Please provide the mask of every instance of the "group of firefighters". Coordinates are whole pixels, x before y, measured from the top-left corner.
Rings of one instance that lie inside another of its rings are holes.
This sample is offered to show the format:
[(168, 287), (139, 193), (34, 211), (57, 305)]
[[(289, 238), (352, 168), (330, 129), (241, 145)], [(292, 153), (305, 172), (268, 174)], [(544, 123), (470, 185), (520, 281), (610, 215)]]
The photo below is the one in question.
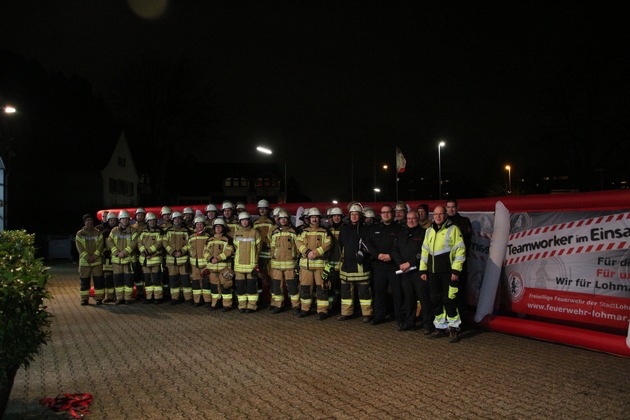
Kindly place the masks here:
[(272, 209), (267, 199), (257, 202), (257, 217), (252, 217), (241, 203), (223, 202), (220, 209), (212, 204), (207, 204), (205, 215), (190, 208), (174, 212), (167, 206), (162, 207), (159, 221), (156, 214), (139, 207), (132, 218), (128, 211), (103, 212), (103, 222), (95, 226), (95, 218), (88, 214), (83, 216), (84, 227), (75, 234), (79, 263), (81, 305), (89, 305), (90, 287), (93, 281), (93, 296), (97, 305), (110, 302), (120, 305), (137, 301), (158, 304), (169, 300), (171, 304), (186, 303), (230, 312), (235, 305), (241, 313), (255, 312), (261, 305), (259, 299), (264, 290), (270, 289), (270, 311), (276, 315), (290, 306), (296, 316), (301, 318), (315, 313), (320, 321), (339, 310), (338, 321), (345, 321), (360, 311), (363, 322), (378, 325), (391, 318), (397, 321), (399, 331), (413, 330), (420, 319), (424, 334), (432, 338), (450, 336), (449, 342), (458, 342), (465, 301), (461, 296), (464, 291), (466, 251), (472, 230), (470, 220), (458, 214), (456, 199), (435, 208), (430, 221), (428, 205), (421, 205), (413, 211), (404, 203), (382, 206), (379, 219), (374, 210), (355, 202), (349, 204), (346, 216), (340, 207), (329, 208), (324, 215), (316, 206), (306, 210), (296, 218), (298, 226), (294, 226), (291, 215), (285, 208)]

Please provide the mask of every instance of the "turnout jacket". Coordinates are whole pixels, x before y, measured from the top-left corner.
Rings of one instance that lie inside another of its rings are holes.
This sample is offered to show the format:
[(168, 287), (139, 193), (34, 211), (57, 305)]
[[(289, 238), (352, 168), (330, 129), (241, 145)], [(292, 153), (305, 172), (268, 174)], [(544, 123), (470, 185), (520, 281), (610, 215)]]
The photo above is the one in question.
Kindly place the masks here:
[(151, 267), (154, 266), (161, 265), (162, 259), (162, 235), (163, 233), (160, 227), (151, 228), (147, 225), (140, 234), (138, 241), (138, 250), (140, 254), (139, 260), (142, 265)]
[[(327, 253), (330, 249), (332, 245), (331, 237), (328, 231), (321, 227), (308, 227), (303, 230), (301, 234), (297, 237), (296, 244), (301, 255), (300, 262), (300, 267), (306, 269), (315, 270), (324, 269), (327, 261)], [(311, 250), (316, 252), (317, 256), (314, 260), (310, 260), (307, 255)]]
[(249, 226), (245, 228), (241, 226), (235, 231), (234, 236), (235, 257), (234, 266), (234, 271), (241, 273), (251, 273), (257, 266), (262, 239), (259, 230)]
[(358, 222), (356, 225), (346, 224), (340, 229), (339, 238), (339, 244), (341, 251), (341, 260), (340, 279), (347, 281), (364, 281), (369, 280), (371, 273), (371, 267), (367, 248), (364, 243), (364, 239), (367, 233), (369, 227)]
[(422, 247), (425, 236), (425, 230), (419, 225), (413, 228), (404, 227), (399, 233), (396, 238), (392, 250), (392, 258), (398, 267), (399, 266), (407, 261), (410, 265), (410, 267), (416, 266), (419, 270), (422, 251)]
[[(113, 265), (127, 264), (132, 262), (134, 252), (137, 248), (137, 232), (131, 226), (127, 226), (127, 228), (122, 228), (120, 225), (113, 228), (112, 229), (107, 239), (107, 245), (111, 252), (111, 260)], [(124, 257), (118, 257), (117, 252), (124, 251)]]
[(333, 224), (328, 227), (331, 237), (332, 243), (328, 258), (328, 261), (334, 270), (339, 271), (340, 266), (341, 262), (341, 249), (339, 245), (339, 237), (340, 231), (343, 226), (342, 221), (338, 224)]
[[(187, 248), (189, 236), (189, 230), (182, 223), (178, 226), (173, 225), (165, 231), (163, 238), (163, 247), (166, 253), (166, 265), (176, 265), (178, 266), (183, 265), (188, 261)], [(183, 254), (178, 257), (174, 257), (174, 253), (179, 251)]]
[(448, 220), (440, 226), (434, 222), (431, 227), (427, 229), (422, 247), (422, 251), (420, 265), (419, 269), (422, 274), (429, 272), (434, 273), (441, 273), (450, 272), (457, 275), (461, 273), (466, 256), (466, 250), (462, 234), (459, 228), (449, 220)]
[(102, 258), (103, 268), (104, 271), (111, 271), (113, 270), (111, 258), (111, 252), (108, 247), (107, 240), (113, 228), (109, 226), (109, 222), (102, 230), (103, 241), (104, 243), (102, 254)]
[(253, 227), (259, 230), (261, 234), (261, 245), (260, 258), (264, 258), (267, 259), (271, 258), (270, 248), (272, 232), (275, 226), (275, 222), (267, 216), (261, 216), (253, 222)]
[(206, 250), (207, 243), (210, 239), (210, 235), (204, 229), (200, 232), (194, 232), (190, 234), (188, 240), (187, 249), (189, 254), (191, 265), (196, 268), (202, 269), (206, 267), (207, 263), (207, 258), (208, 254)]
[[(215, 233), (209, 240), (206, 245), (206, 249), (205, 254), (208, 261), (207, 268), (212, 271), (217, 272), (229, 266), (229, 258), (234, 254), (234, 248), (232, 244), (232, 239), (226, 235), (217, 233)], [(212, 258), (217, 258), (217, 264), (212, 263)]]
[(284, 227), (278, 227), (272, 232), (271, 239), (271, 268), (278, 270), (289, 270), (295, 268), (298, 252), (296, 244), (296, 240), (297, 236), (295, 230), (292, 226), (288, 226)]
[[(75, 238), (76, 247), (79, 254), (79, 266), (86, 267), (90, 267), (102, 265), (102, 261), (101, 256), (104, 244), (102, 233), (99, 229), (93, 227), (91, 228), (83, 228), (76, 233)], [(89, 256), (95, 256), (94, 261), (90, 262), (87, 260)]]

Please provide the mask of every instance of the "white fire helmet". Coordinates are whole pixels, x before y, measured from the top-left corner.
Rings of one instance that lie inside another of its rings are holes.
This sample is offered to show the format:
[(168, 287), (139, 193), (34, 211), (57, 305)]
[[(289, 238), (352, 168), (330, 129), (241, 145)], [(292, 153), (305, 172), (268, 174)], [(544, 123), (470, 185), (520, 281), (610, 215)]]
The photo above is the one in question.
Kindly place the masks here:
[(126, 218), (130, 218), (129, 212), (126, 210), (122, 210), (119, 214), (118, 219)]
[(270, 203), (267, 200), (263, 199), (258, 201), (257, 208), (268, 208), (270, 207)]
[(145, 214), (147, 213), (145, 209), (142, 207), (138, 207), (135, 212), (136, 216), (139, 213), (145, 213)]
[(320, 208), (315, 207), (311, 207), (308, 214), (309, 217), (313, 216), (317, 216), (321, 217), (321, 213), (319, 209)]
[(372, 209), (367, 209), (366, 211), (365, 209), (364, 216), (367, 218), (376, 218), (376, 214), (374, 210)]
[(157, 219), (156, 215), (152, 212), (148, 212), (146, 216), (146, 220), (147, 222), (151, 220), (157, 220)]
[(351, 205), (349, 209), (349, 213), (356, 212), (363, 214), (363, 209), (361, 205), (357, 203)]
[(277, 207), (273, 209), (272, 216), (274, 217), (278, 216), (280, 212), (282, 209), (279, 207)]
[(185, 209), (184, 207), (183, 214), (193, 214), (193, 215), (195, 214), (194, 210), (190, 207), (186, 207)]
[(218, 213), (218, 211), (217, 207), (213, 204), (208, 204), (205, 209), (206, 212), (213, 211)]
[(114, 212), (109, 212), (107, 216), (107, 220), (113, 219), (117, 219), (118, 217), (116, 213)]
[(343, 216), (343, 212), (341, 208), (337, 207), (334, 207), (330, 209), (329, 216), (338, 215)]
[(243, 211), (238, 214), (238, 219), (239, 221), (245, 219), (250, 219), (250, 214), (247, 212)]
[(176, 211), (172, 213), (172, 219), (174, 219), (178, 217), (183, 217), (182, 213), (178, 211)]
[(205, 223), (205, 218), (202, 216), (197, 216), (194, 218), (194, 222), (195, 224), (200, 223)]
[(225, 228), (226, 224), (223, 218), (218, 218), (213, 221), (213, 226), (220, 225), (224, 226)]
[(408, 210), (406, 204), (403, 202), (398, 202), (395, 207), (395, 211), (402, 211), (400, 210), (407, 212)]
[(168, 206), (163, 206), (160, 212), (161, 215), (167, 214), (171, 214), (172, 212), (171, 208)]
[(278, 217), (281, 218), (289, 218), (291, 217), (288, 211), (283, 209), (281, 209), (278, 213)]
[(246, 211), (246, 207), (244, 203), (242, 202), (237, 202), (236, 205), (236, 209), (238, 212), (242, 211)]
[(234, 204), (230, 201), (224, 201), (222, 204), (222, 210), (229, 209), (234, 209)]

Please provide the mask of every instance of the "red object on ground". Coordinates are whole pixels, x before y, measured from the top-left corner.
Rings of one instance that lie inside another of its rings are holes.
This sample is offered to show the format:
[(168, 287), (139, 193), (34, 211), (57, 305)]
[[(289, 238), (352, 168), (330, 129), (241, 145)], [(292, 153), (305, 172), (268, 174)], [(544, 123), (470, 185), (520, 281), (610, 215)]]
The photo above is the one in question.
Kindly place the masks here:
[(88, 409), (93, 400), (93, 396), (88, 393), (83, 394), (61, 394), (54, 398), (44, 398), (39, 401), (39, 403), (55, 411), (68, 411), (75, 418), (80, 418), (89, 413)]
[(488, 328), (493, 331), (559, 343), (608, 353), (626, 357), (630, 357), (630, 349), (626, 343), (626, 337), (624, 336), (567, 326), (543, 322), (513, 318), (505, 316), (488, 315), (482, 320), (481, 325)]
[[(89, 296), (93, 298), (94, 298), (94, 286), (91, 286)], [(133, 295), (132, 295), (135, 299), (136, 295), (136, 288), (134, 284), (133, 291)]]

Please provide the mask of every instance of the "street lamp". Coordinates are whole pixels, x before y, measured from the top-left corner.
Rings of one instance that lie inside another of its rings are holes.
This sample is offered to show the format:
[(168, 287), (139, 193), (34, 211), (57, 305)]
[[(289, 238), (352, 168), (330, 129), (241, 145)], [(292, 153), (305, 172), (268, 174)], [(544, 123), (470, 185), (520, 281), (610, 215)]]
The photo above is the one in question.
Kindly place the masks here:
[[(286, 159), (284, 159), (284, 200), (285, 204), (288, 203), (287, 188), (287, 168)], [(261, 153), (269, 155), (273, 154), (273, 152), (271, 149), (261, 146), (257, 146), (257, 151), (261, 152)]]
[(508, 172), (508, 195), (512, 195), (512, 191), (511, 174), (511, 167), (510, 165), (506, 165), (505, 168)]
[[(8, 226), (8, 186), (9, 178), (10, 162), (13, 152), (11, 146), (11, 139), (7, 139), (5, 143), (7, 149), (5, 150), (0, 149), (0, 232), (5, 230)], [(18, 111), (12, 106), (8, 105), (1, 108), (0, 107), (1, 113), (8, 114), (14, 114)], [(6, 165), (2, 157), (2, 156), (6, 150)], [(2, 137), (4, 129), (2, 129), (0, 133), (0, 140), (4, 140)]]
[(441, 147), (445, 147), (446, 143), (444, 141), (440, 141), (438, 145), (438, 160), (439, 180), (439, 193), (438, 198), (441, 199), (442, 197), (442, 181), (441, 160)]
[(374, 202), (376, 202), (376, 194), (381, 192), (380, 188), (376, 187), (373, 189), (374, 193)]

